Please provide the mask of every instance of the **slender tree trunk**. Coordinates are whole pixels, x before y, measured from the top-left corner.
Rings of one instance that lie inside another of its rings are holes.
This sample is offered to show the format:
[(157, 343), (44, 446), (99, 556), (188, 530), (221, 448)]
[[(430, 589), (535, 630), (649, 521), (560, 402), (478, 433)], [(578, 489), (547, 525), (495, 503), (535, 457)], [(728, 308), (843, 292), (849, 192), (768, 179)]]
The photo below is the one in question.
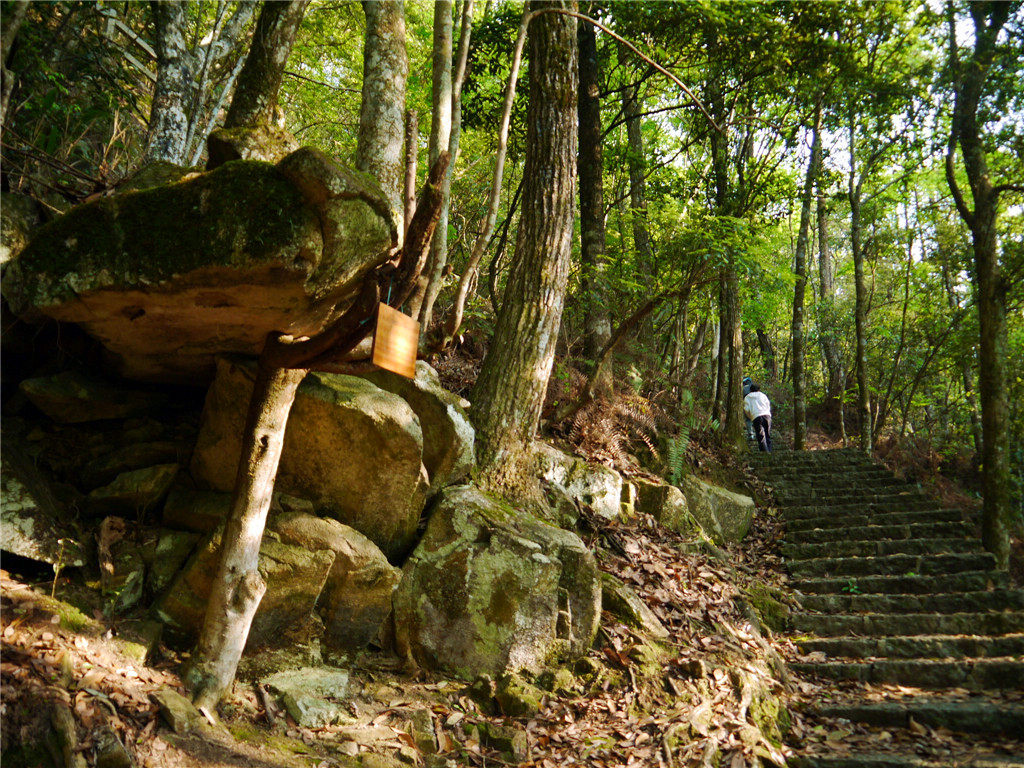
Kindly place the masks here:
[(252, 44), (239, 79), (225, 122), (226, 128), (254, 125), (271, 125), (274, 121), (274, 114), (285, 67), (299, 28), (310, 0), (281, 0), (263, 3), (254, 34)]
[[(474, 423), (477, 429), (479, 469), (485, 484), (498, 488), (520, 488), (531, 450), (554, 357), (570, 263), (575, 193), (577, 68), (576, 20), (568, 15), (547, 13), (533, 18), (529, 37), (530, 85), (522, 218), (506, 289), (493, 340), (474, 391)], [(528, 2), (526, 12), (551, 7), (575, 10), (575, 3), (559, 2)]]
[(192, 76), (190, 69), (191, 58), (185, 38), (186, 3), (181, 0), (168, 0), (151, 6), (154, 15), (157, 59), (157, 79), (152, 102), (146, 153), (144, 162), (165, 161), (177, 164), (184, 162), (188, 124), (186, 109), (188, 103)]
[(278, 368), (260, 358), (243, 437), (242, 454), (248, 460), (240, 462), (231, 508), (221, 544), (222, 556), (214, 581), (196, 654), (197, 661), (189, 672), (194, 704), (212, 711), (232, 682), (247, 639), (252, 620), (267, 586), (258, 571), (258, 556), (282, 449), (288, 416), (298, 388), (307, 371)]
[(836, 337), (835, 296), (834, 274), (828, 236), (828, 213), (824, 194), (819, 181), (817, 197), (818, 257), (819, 291), (819, 333), (827, 374), (827, 398), (831, 400), (842, 397), (843, 360)]
[(811, 205), (814, 186), (821, 160), (820, 128), (821, 110), (819, 105), (815, 111), (815, 119), (810, 157), (801, 202), (801, 213), (795, 253), (795, 281), (791, 330), (792, 353), (792, 367), (794, 419), (793, 450), (804, 450), (806, 446), (806, 389), (804, 322), (804, 304), (807, 279), (807, 263), (811, 226)]
[(718, 302), (719, 314), (715, 337), (716, 341), (714, 401), (712, 412), (712, 417), (718, 420), (720, 424), (724, 424), (726, 419), (726, 406), (728, 387), (728, 370), (730, 337), (727, 332), (730, 325), (728, 314), (729, 310), (726, 286), (726, 271), (723, 266), (719, 271), (719, 289)]
[[(648, 225), (647, 209), (644, 147), (637, 90), (637, 86), (628, 86), (623, 93), (623, 110), (627, 128), (628, 162), (630, 181), (630, 200), (633, 237), (636, 254), (638, 271), (642, 282), (647, 285), (654, 285), (654, 260)], [(653, 339), (653, 324), (648, 317), (639, 328), (638, 338), (644, 346), (649, 346)]]
[(738, 273), (731, 264), (727, 269), (726, 282), (726, 295), (729, 323), (728, 329), (729, 345), (728, 385), (726, 391), (726, 417), (724, 434), (727, 444), (741, 448), (745, 441), (745, 418), (743, 412), (743, 364), (742, 311)]
[[(977, 114), (984, 92), (987, 78), (997, 55), (1013, 55), (997, 46), (998, 37), (1009, 16), (1014, 3), (973, 3), (968, 7), (975, 26), (974, 50), (965, 65), (959, 61), (953, 5), (949, 5), (950, 50), (954, 73), (955, 103), (946, 163), (947, 179), (959, 213), (972, 232), (980, 330), (979, 376), (982, 416), (983, 519), (982, 536), (985, 547), (995, 555), (999, 568), (1007, 569), (1009, 558), (1010, 499), (1009, 424), (1007, 306), (1008, 283), (998, 259), (997, 222), (1000, 189), (994, 185), (985, 154), (985, 140), (980, 133)], [(961, 154), (973, 201), (973, 211), (969, 208), (956, 180), (955, 167), (957, 146)], [(1019, 192), (1024, 190), (1024, 184), (1006, 185)]]
[[(578, 28), (580, 70), (579, 75), (579, 147), (578, 164), (580, 199), (581, 260), (583, 276), (583, 294), (585, 321), (584, 355), (595, 366), (599, 355), (611, 337), (611, 325), (606, 288), (607, 257), (604, 212), (602, 139), (600, 105), (600, 78), (595, 29), (591, 24), (580, 22)], [(614, 376), (612, 364), (610, 360), (601, 370), (593, 391), (597, 398), (607, 398), (612, 395)]]
[(394, 220), (401, 222), (404, 208), (402, 195), (404, 178), (403, 149), (406, 84), (408, 72), (408, 62), (405, 45), (404, 0), (362, 0), (366, 19), (366, 43), (364, 51), (362, 98), (356, 162), (357, 169), (369, 173), (376, 178), (391, 206)]
[(849, 131), (850, 153), (849, 198), (851, 209), (851, 248), (854, 262), (856, 299), (855, 305), (856, 353), (856, 366), (858, 389), (858, 414), (860, 422), (860, 449), (870, 454), (874, 444), (867, 352), (867, 289), (864, 271), (864, 255), (862, 243), (861, 218), (861, 185), (857, 175), (856, 135), (854, 117), (851, 112)]

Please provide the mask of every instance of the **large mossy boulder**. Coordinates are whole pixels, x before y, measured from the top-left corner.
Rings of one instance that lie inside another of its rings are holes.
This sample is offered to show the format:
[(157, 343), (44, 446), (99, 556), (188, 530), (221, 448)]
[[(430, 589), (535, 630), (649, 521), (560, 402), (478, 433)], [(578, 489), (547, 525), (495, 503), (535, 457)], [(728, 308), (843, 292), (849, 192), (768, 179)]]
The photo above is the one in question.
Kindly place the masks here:
[(741, 541), (750, 528), (755, 508), (754, 500), (750, 497), (712, 485), (692, 476), (683, 479), (682, 489), (685, 494), (689, 511), (704, 532), (717, 544), (735, 543)]
[(545, 443), (538, 441), (533, 446), (540, 476), (547, 483), (559, 487), (576, 503), (590, 509), (596, 514), (606, 519), (616, 519), (622, 514), (623, 479), (616, 471), (601, 465), (591, 464), (580, 458), (569, 455)]
[[(417, 415), (403, 399), (357, 377), (311, 372), (300, 386), (288, 422), (275, 489), (311, 501), (318, 515), (329, 516), (352, 527), (373, 541), (395, 563), (411, 550), (429, 484), (422, 461), (423, 437)], [(245, 419), (255, 375), (254, 364), (223, 360), (218, 365), (216, 378), (207, 395), (199, 435), (190, 468), (194, 479), (204, 489), (228, 492), (234, 488)]]
[(464, 480), (475, 466), (475, 432), (466, 412), (469, 403), (445, 389), (441, 384), (437, 373), (426, 361), (417, 361), (415, 379), (411, 379), (381, 369), (361, 376), (375, 385), (404, 399), (412, 408), (419, 419), (423, 435), (423, 462), (428, 474), (432, 493), (446, 486)]
[(317, 609), (325, 628), (323, 643), (325, 648), (339, 652), (359, 650), (375, 639), (391, 611), (392, 594), (402, 572), (390, 565), (380, 549), (356, 530), (331, 519), (321, 518), (301, 513), (285, 512), (271, 517), (268, 527), (278, 535), (284, 543), (299, 546), (311, 551), (330, 550), (335, 554), (334, 562), (317, 604)]
[(689, 511), (685, 495), (678, 487), (665, 483), (635, 477), (632, 481), (636, 489), (635, 510), (642, 514), (649, 514), (662, 525), (668, 529), (684, 535), (690, 535), (697, 532), (699, 526)]
[[(259, 555), (258, 569), (267, 586), (252, 623), (246, 646), (247, 650), (284, 647), (290, 644), (301, 644), (317, 638), (322, 630), (314, 608), (334, 561), (334, 553), (328, 550), (309, 551), (303, 547), (283, 544), (273, 533), (263, 537)], [(153, 615), (165, 624), (171, 634), (186, 642), (196, 640), (201, 629), (220, 558), (221, 535), (210, 534), (204, 539), (166, 591), (152, 606)]]
[(601, 582), (595, 559), (576, 534), (545, 524), (470, 486), (452, 486), (441, 493), (422, 540), (402, 570), (404, 574), (394, 597), (394, 622), (397, 650), (425, 667), (444, 669), (467, 680), (485, 674), (496, 677), (506, 672), (539, 669), (552, 662), (580, 657), (588, 651), (596, 634), (601, 607)]
[(2, 289), (13, 311), (29, 321), (45, 316), (78, 324), (104, 345), (123, 375), (138, 379), (208, 381), (216, 356), (228, 353), (259, 354), (269, 331), (312, 336), (336, 318), (336, 306), (357, 292), (359, 277), (386, 259), (397, 240), (397, 229), (381, 192), (370, 177), (340, 167), (313, 149), (300, 149), (275, 165), (254, 161), (230, 162), (208, 173), (186, 176), (179, 182), (105, 198), (79, 206), (38, 230), (22, 253), (8, 265)]

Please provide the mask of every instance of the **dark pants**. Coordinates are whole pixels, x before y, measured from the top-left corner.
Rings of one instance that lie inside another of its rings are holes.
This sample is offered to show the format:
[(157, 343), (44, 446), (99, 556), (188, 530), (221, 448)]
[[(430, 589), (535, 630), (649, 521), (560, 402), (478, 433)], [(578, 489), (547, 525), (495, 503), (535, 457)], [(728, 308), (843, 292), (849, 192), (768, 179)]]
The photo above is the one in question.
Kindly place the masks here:
[(771, 452), (771, 416), (759, 416), (753, 420), (754, 431), (758, 442), (759, 450), (765, 452)]

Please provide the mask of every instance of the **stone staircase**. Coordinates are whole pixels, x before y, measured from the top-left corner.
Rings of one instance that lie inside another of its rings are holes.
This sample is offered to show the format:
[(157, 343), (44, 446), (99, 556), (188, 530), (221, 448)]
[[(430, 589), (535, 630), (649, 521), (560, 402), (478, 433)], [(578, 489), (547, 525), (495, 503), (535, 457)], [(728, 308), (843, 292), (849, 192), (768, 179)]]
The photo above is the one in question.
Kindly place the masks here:
[(793, 639), (802, 657), (789, 668), (830, 684), (830, 694), (810, 704), (807, 713), (830, 729), (849, 724), (857, 734), (852, 749), (837, 741), (835, 750), (809, 750), (790, 765), (826, 768), (966, 766), (1024, 766), (1024, 590), (1010, 589), (1006, 572), (996, 570), (993, 556), (982, 549), (976, 519), (929, 499), (917, 486), (895, 478), (888, 470), (856, 450), (755, 453), (749, 459), (755, 473), (771, 487), (787, 529), (782, 551), (801, 610), (792, 617)]

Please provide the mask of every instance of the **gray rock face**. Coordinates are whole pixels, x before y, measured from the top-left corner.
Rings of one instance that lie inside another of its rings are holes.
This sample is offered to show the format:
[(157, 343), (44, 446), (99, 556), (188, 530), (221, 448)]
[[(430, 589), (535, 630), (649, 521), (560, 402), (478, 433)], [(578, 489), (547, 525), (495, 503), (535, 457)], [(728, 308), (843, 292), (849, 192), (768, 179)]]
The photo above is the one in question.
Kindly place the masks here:
[(349, 717), (345, 700), (349, 683), (349, 673), (345, 670), (320, 667), (280, 672), (265, 678), (261, 681), (280, 697), (288, 712), (299, 726), (309, 728), (320, 728), (343, 721)]
[(564, 453), (553, 447), (539, 441), (534, 444), (540, 476), (549, 483), (560, 486), (575, 501), (590, 508), (601, 517), (608, 519), (614, 519), (620, 516), (622, 509), (622, 480), (620, 475), (613, 470), (603, 466), (590, 464), (583, 460)]
[(70, 517), (58, 502), (44, 477), (37, 471), (28, 455), (13, 441), (4, 440), (2, 447), (2, 464), (0, 468), (0, 545), (4, 551), (46, 563), (79, 566), (86, 564), (85, 552)]
[(164, 499), (177, 476), (180, 469), (178, 463), (161, 465), (123, 473), (116, 478), (112, 483), (92, 491), (87, 498), (87, 508), (90, 513), (97, 516), (109, 514), (141, 515), (155, 508)]
[[(310, 373), (299, 389), (289, 419), (275, 488), (311, 501), (319, 514), (330, 516), (362, 533), (376, 544), (394, 562), (410, 550), (429, 486), (422, 462), (423, 439), (418, 417), (402, 399), (357, 377)], [(244, 423), (254, 376), (254, 367), (221, 360), (216, 379), (208, 393), (201, 429), (191, 464), (192, 475), (202, 487), (229, 492), (234, 485)]]
[[(319, 622), (314, 620), (313, 609), (333, 563), (334, 553), (326, 550), (311, 552), (301, 547), (285, 545), (270, 535), (264, 537), (259, 556), (259, 572), (268, 585), (254, 618), (246, 646), (247, 650), (305, 642), (320, 631)], [(220, 556), (220, 534), (213, 534), (204, 540), (166, 592), (153, 606), (153, 614), (174, 632), (194, 640), (200, 631)]]
[(628, 625), (633, 627), (653, 639), (666, 639), (671, 634), (657, 616), (637, 594), (618, 579), (605, 572), (602, 576), (602, 606)]
[(27, 246), (33, 232), (41, 224), (39, 210), (35, 201), (24, 195), (11, 192), (1, 192), (0, 197), (0, 267), (14, 258)]
[(637, 490), (635, 506), (637, 512), (650, 515), (668, 529), (685, 535), (695, 533), (698, 527), (688, 509), (686, 497), (680, 489), (666, 483), (658, 483), (639, 478), (632, 480)]
[(390, 565), (378, 547), (357, 531), (332, 519), (318, 518), (307, 514), (286, 512), (272, 517), (267, 526), (281, 537), (282, 542), (302, 547), (308, 550), (329, 550), (335, 553), (334, 562), (317, 604), (317, 610), (324, 623), (325, 631), (323, 641), (324, 647), (337, 651), (360, 650), (376, 637), (382, 625), (391, 612), (392, 593), (400, 578), (401, 571)]
[(396, 644), (400, 653), (408, 654), (425, 666), (445, 669), (466, 679), (524, 669), (536, 670), (558, 659), (581, 657), (590, 647), (596, 634), (601, 605), (601, 583), (595, 560), (576, 535), (535, 520), (469, 486), (455, 486), (442, 491), (421, 543), (404, 567), (402, 580), (394, 596)]
[(429, 477), (431, 494), (446, 486), (456, 483), (466, 478), (475, 466), (475, 431), (465, 411), (470, 404), (442, 387), (437, 373), (426, 361), (417, 361), (416, 366), (416, 378), (412, 380), (384, 370), (375, 371), (361, 376), (382, 389), (397, 395), (408, 403), (419, 418), (424, 440), (423, 461)]
[[(324, 160), (295, 171), (296, 161), (287, 166), (290, 177), (267, 162), (241, 161), (171, 184), (84, 203), (38, 230), (22, 253), (8, 264), (2, 290), (14, 312), (30, 320), (44, 316), (78, 324), (108, 349), (124, 375), (134, 379), (208, 381), (216, 356), (228, 353), (259, 354), (269, 331), (313, 336), (335, 318), (335, 306), (358, 288), (355, 279), (382, 262), (398, 239), (386, 202), (372, 179)], [(321, 177), (303, 182), (328, 188), (332, 198), (313, 201), (292, 181), (307, 172)], [(320, 155), (313, 150), (301, 150), (295, 155)]]
[(717, 544), (733, 543), (738, 542), (745, 536), (751, 524), (755, 506), (752, 498), (711, 485), (691, 476), (684, 478), (682, 489), (685, 495), (690, 513), (707, 535)]
[(18, 387), (34, 405), (55, 421), (63, 423), (78, 423), (136, 416), (152, 412), (165, 404), (166, 398), (160, 394), (134, 390), (112, 385), (73, 371), (66, 371), (54, 376), (33, 378), (22, 381)]

